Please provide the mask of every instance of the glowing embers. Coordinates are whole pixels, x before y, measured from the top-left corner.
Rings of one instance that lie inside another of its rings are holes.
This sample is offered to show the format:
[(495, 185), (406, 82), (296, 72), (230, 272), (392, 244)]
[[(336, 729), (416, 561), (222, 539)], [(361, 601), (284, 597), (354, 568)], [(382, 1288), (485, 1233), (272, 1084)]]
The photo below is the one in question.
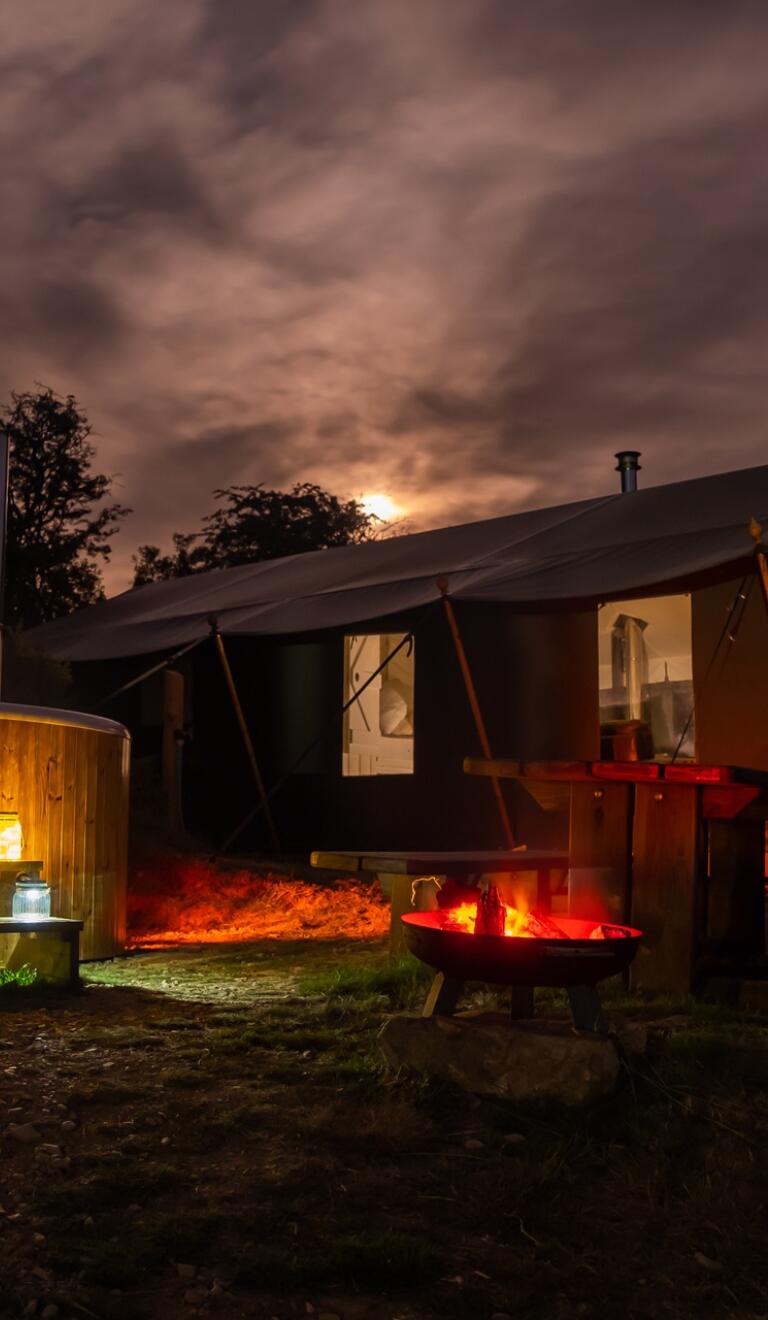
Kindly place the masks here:
[(525, 913), (499, 900), (502, 910), (503, 930), (489, 930), (483, 926), (481, 909), (480, 915), (481, 925), (477, 930), (480, 899), (476, 902), (463, 902), (456, 907), (442, 911), (443, 923), (446, 929), (460, 930), (473, 934), (502, 934), (508, 937), (539, 938), (533, 927), (534, 917), (533, 913)]
[[(446, 930), (475, 934), (496, 935), (510, 938), (571, 940), (574, 936), (552, 918), (534, 911), (525, 912), (503, 902), (494, 885), (479, 894), (477, 901), (465, 901), (452, 908), (442, 910), (440, 914), (442, 927)], [(628, 938), (631, 933), (629, 928), (604, 922), (578, 923), (587, 928), (578, 932), (578, 938), (596, 940)]]
[(23, 843), (21, 823), (18, 814), (11, 812), (0, 812), (0, 861), (18, 861), (22, 858)]

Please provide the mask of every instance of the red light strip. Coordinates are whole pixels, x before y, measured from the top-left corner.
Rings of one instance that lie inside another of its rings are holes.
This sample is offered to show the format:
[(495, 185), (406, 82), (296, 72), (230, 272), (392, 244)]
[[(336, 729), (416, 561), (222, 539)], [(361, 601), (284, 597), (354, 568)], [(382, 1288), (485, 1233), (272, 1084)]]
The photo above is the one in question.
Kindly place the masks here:
[(659, 764), (655, 763), (625, 762), (595, 762), (592, 766), (592, 775), (596, 778), (612, 780), (645, 781), (659, 780), (661, 768)]
[(733, 782), (733, 772), (729, 767), (693, 765), (675, 765), (671, 764), (664, 767), (664, 778), (671, 782), (716, 784), (728, 784)]

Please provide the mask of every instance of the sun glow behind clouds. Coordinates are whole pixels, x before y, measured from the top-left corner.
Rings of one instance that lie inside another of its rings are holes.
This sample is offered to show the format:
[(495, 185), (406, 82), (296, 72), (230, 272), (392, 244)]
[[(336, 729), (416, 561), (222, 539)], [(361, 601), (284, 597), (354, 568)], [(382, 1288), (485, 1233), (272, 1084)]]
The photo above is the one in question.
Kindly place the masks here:
[(403, 511), (388, 495), (378, 493), (363, 496), (361, 500), (362, 507), (366, 513), (370, 514), (384, 522), (391, 522), (401, 516)]

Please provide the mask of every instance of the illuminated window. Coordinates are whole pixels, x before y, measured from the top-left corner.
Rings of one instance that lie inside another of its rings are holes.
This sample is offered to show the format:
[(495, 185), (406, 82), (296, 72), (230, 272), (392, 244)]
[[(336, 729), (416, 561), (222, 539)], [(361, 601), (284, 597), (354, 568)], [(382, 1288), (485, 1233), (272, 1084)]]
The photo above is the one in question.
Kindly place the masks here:
[(609, 602), (602, 605), (598, 613), (601, 723), (618, 720), (643, 720), (651, 730), (654, 756), (661, 759), (673, 755), (693, 757), (694, 751), (691, 602), (687, 594)]
[(412, 640), (404, 645), (376, 676), (371, 678), (404, 638), (404, 634), (366, 634), (345, 636), (344, 657), (344, 702), (353, 701), (344, 717), (342, 771), (343, 776), (365, 776), (387, 774), (412, 774), (414, 754), (414, 651)]

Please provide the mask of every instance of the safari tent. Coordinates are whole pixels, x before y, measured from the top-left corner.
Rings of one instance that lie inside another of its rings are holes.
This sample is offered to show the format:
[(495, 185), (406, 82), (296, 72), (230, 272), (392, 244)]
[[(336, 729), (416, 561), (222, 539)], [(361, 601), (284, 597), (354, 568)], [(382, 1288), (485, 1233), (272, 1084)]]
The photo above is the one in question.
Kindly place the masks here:
[[(82, 699), (131, 728), (136, 756), (154, 756), (175, 737), (184, 819), (215, 847), (235, 838), (238, 849), (272, 849), (275, 834), (286, 852), (338, 847), (494, 847), (502, 843), (498, 814), (486, 781), (463, 774), (463, 758), (482, 752), (449, 618), (453, 615), (493, 754), (537, 760), (599, 757), (601, 722), (641, 717), (651, 728), (655, 758), (722, 763), (768, 771), (768, 618), (752, 521), (768, 524), (768, 465), (450, 527), (188, 577), (136, 589), (33, 631), (32, 640), (73, 665)], [(566, 825), (517, 785), (504, 786), (518, 834), (534, 845)], [(253, 780), (257, 768), (268, 803)], [(169, 708), (169, 670), (176, 678)]]

